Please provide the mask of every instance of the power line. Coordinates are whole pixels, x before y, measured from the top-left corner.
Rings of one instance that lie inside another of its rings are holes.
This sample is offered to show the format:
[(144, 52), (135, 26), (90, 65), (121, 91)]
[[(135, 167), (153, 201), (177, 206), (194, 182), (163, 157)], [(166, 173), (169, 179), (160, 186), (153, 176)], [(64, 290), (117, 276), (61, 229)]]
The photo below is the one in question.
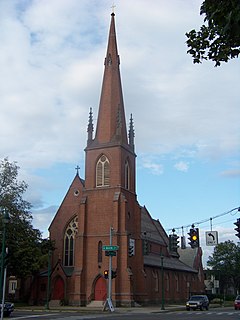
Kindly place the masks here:
[(212, 217), (205, 219), (204, 219), (200, 221), (194, 222), (190, 224), (178, 227), (171, 228), (171, 229), (167, 229), (167, 231), (172, 231), (172, 229), (179, 230), (182, 229), (191, 227), (193, 225), (197, 225), (197, 226), (204, 223), (208, 221), (212, 222), (213, 219), (216, 219), (223, 216), (231, 213), (237, 210), (238, 211), (240, 211), (240, 207), (235, 207), (237, 208), (234, 208), (226, 212), (224, 212), (213, 217)]

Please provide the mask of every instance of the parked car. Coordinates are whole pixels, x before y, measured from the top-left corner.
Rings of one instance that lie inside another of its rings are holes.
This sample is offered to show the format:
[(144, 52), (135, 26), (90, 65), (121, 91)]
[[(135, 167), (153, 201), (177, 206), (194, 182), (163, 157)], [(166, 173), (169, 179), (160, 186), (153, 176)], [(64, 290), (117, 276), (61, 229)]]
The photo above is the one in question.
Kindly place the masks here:
[(234, 302), (234, 306), (235, 310), (240, 310), (240, 295), (236, 296), (236, 298)]
[[(11, 314), (14, 310), (14, 304), (10, 302), (5, 302), (4, 304), (4, 308), (3, 315), (8, 317), (8, 316), (12, 315)], [(0, 304), (0, 313), (2, 309), (2, 304)]]
[(190, 309), (196, 310), (197, 309), (203, 310), (205, 308), (207, 311), (209, 308), (209, 300), (207, 296), (205, 295), (194, 295), (190, 297), (190, 298), (186, 303), (186, 308), (189, 312)]

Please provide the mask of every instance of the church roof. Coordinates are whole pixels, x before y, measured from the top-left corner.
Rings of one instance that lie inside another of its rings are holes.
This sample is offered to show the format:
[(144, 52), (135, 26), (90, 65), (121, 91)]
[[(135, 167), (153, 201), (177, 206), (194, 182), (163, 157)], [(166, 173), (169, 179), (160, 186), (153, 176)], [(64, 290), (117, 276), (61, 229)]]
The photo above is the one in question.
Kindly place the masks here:
[(106, 56), (104, 65), (105, 65), (99, 108), (98, 118), (96, 130), (96, 135), (94, 140), (94, 144), (104, 144), (114, 142), (127, 145), (128, 143), (126, 124), (124, 108), (122, 89), (119, 65), (120, 65), (120, 61), (118, 53), (115, 27), (114, 12), (111, 15), (111, 21)]
[(191, 267), (196, 268), (196, 259), (199, 254), (201, 257), (202, 253), (201, 248), (189, 248), (191, 247), (183, 249), (179, 248), (178, 247), (178, 252), (180, 256), (180, 260)]
[[(178, 259), (171, 257), (164, 256), (163, 259), (163, 268), (172, 270), (189, 272), (193, 273), (197, 273), (198, 271), (190, 266), (184, 263)], [(160, 268), (161, 266), (161, 256), (153, 255), (145, 255), (144, 258), (144, 265), (148, 265), (154, 267)]]

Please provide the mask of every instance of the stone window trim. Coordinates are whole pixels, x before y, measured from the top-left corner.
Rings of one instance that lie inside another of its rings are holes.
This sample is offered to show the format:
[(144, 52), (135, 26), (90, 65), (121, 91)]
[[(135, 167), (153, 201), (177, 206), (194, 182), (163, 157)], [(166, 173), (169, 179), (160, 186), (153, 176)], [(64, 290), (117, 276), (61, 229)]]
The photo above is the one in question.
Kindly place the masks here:
[(74, 256), (75, 240), (78, 230), (78, 218), (76, 215), (69, 223), (66, 228), (64, 236), (64, 265), (67, 266), (74, 266)]
[(105, 154), (102, 154), (99, 158), (96, 165), (96, 187), (103, 187), (110, 186), (110, 162), (108, 158)]

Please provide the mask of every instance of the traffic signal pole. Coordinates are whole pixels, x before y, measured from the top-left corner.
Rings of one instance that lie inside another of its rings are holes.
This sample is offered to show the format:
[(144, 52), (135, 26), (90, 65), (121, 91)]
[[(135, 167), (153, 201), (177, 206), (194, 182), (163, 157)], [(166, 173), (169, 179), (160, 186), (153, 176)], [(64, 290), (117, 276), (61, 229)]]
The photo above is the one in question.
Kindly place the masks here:
[[(109, 258), (109, 262), (108, 279), (108, 297), (105, 303), (104, 304), (103, 310), (109, 309), (108, 310), (112, 312), (114, 312), (115, 311), (112, 303), (112, 256), (110, 253)], [(110, 243), (109, 247), (112, 246), (112, 233), (113, 229), (114, 228), (110, 227), (110, 237), (109, 241)]]
[[(108, 283), (108, 297), (109, 301), (112, 301), (112, 257), (110, 254), (109, 259), (109, 266)], [(113, 228), (111, 226), (110, 228), (110, 247), (112, 244), (112, 232)]]

